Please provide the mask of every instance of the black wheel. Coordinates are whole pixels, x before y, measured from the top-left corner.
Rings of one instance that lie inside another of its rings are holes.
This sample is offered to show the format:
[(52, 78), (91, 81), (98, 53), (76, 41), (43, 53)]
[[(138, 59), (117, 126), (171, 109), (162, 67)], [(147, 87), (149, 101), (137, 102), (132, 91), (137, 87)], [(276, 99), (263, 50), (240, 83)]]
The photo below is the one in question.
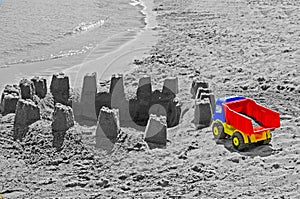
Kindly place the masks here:
[(246, 148), (246, 144), (245, 143), (242, 135), (240, 134), (242, 133), (236, 132), (232, 135), (232, 144), (234, 148), (238, 150), (242, 150)]
[(224, 128), (221, 122), (216, 121), (215, 123), (214, 121), (212, 128), (213, 134), (216, 139), (223, 139), (227, 136), (226, 135), (224, 131)]

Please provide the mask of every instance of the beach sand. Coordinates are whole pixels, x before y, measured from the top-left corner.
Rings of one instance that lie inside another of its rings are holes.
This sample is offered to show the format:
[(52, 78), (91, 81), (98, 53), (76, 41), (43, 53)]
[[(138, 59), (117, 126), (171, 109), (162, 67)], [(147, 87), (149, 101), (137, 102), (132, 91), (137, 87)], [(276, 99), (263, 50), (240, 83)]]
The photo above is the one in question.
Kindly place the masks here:
[[(147, 6), (156, 13), (157, 24), (144, 29), (138, 37), (115, 51), (85, 65), (75, 66), (64, 71), (70, 75), (73, 85), (80, 84), (83, 73), (97, 71), (99, 79), (107, 79), (113, 73), (128, 69), (124, 74), (125, 92), (131, 93), (136, 91), (139, 78), (145, 75), (151, 75), (153, 85), (153, 89), (161, 89), (165, 78), (175, 76), (179, 78), (179, 90), (178, 97), (182, 104), (182, 112), (179, 125), (168, 129), (166, 149), (149, 149), (143, 139), (144, 132), (131, 128), (122, 128), (122, 135), (111, 154), (94, 148), (96, 126), (81, 126), (77, 124), (70, 131), (70, 135), (66, 141), (64, 150), (57, 152), (51, 147), (51, 121), (45, 120), (39, 121), (32, 125), (27, 137), (23, 143), (16, 142), (11, 139), (14, 114), (0, 117), (1, 125), (0, 168), (2, 187), (0, 191), (5, 198), (193, 198), (300, 198), (300, 162), (299, 158), (300, 140), (300, 75), (299, 64), (300, 56), (299, 41), (300, 2), (291, 0), (279, 1), (264, 0), (260, 1), (248, 0), (233, 1), (203, 0), (167, 0), (155, 1), (152, 8)], [(254, 99), (259, 103), (280, 113), (281, 127), (272, 131), (273, 138), (270, 145), (255, 146), (243, 152), (235, 151), (229, 140), (215, 141), (210, 127), (196, 130), (193, 124), (194, 104), (190, 91), (193, 78), (206, 80), (217, 97), (232, 95), (242, 95)], [(107, 70), (98, 72), (98, 64), (106, 66)], [(151, 34), (151, 42), (147, 42), (147, 33)], [(149, 50), (155, 39), (157, 43)], [(78, 142), (76, 138), (81, 138), (82, 142)], [(122, 64), (122, 70), (118, 68)]]

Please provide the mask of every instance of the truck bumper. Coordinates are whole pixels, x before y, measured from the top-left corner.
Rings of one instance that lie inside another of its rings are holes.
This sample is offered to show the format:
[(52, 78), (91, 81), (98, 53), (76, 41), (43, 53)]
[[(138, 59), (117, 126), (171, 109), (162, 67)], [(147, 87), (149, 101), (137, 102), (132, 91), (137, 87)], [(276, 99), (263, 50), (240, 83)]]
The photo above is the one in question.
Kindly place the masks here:
[(266, 140), (271, 139), (271, 135), (270, 130), (269, 130), (259, 133), (253, 134), (249, 136), (248, 137), (249, 141), (251, 142), (249, 143), (253, 143)]

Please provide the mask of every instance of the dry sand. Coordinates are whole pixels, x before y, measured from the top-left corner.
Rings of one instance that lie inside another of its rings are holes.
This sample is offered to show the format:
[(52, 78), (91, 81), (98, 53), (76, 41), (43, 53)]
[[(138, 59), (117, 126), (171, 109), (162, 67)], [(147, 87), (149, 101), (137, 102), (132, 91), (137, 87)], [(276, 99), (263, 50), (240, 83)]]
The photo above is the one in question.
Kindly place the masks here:
[[(300, 2), (295, 0), (276, 1), (266, 0), (212, 1), (194, 0), (164, 0), (154, 2), (154, 9), (157, 13), (158, 28), (154, 28), (158, 34), (158, 41), (148, 56), (127, 66), (132, 70), (125, 75), (125, 88), (128, 93), (135, 92), (139, 78), (146, 74), (151, 75), (154, 89), (162, 87), (163, 80), (169, 76), (177, 76), (179, 80), (179, 97), (182, 103), (182, 114), (180, 124), (176, 127), (168, 129), (168, 143), (166, 149), (149, 150), (143, 139), (143, 132), (130, 128), (122, 128), (122, 134), (113, 151), (109, 153), (94, 149), (96, 126), (76, 126), (69, 131), (63, 151), (57, 153), (51, 146), (51, 129), (48, 114), (42, 114), (44, 119), (32, 125), (23, 143), (14, 142), (11, 137), (14, 114), (1, 117), (0, 140), (0, 192), (7, 198), (223, 198), (300, 198), (300, 162), (299, 158), (300, 148), (300, 73), (299, 69), (300, 57), (300, 26)], [(189, 91), (193, 77), (199, 77), (209, 82), (217, 97), (240, 94), (254, 99), (263, 105), (278, 111), (281, 116), (281, 127), (272, 132), (273, 138), (269, 146), (256, 146), (244, 152), (235, 151), (229, 141), (215, 143), (210, 127), (196, 131), (192, 124), (194, 107)]]

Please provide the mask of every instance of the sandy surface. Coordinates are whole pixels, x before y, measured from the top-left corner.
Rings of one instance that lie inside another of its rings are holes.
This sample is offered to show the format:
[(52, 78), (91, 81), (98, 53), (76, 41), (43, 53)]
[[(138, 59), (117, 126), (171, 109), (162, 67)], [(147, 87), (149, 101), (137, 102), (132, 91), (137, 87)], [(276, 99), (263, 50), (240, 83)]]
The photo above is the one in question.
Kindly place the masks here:
[[(157, 13), (157, 23), (158, 42), (152, 49), (149, 55), (128, 66), (132, 70), (125, 75), (125, 86), (128, 93), (135, 92), (140, 77), (146, 74), (151, 74), (154, 89), (161, 88), (163, 80), (169, 76), (177, 76), (179, 80), (179, 97), (182, 103), (182, 113), (180, 125), (168, 129), (168, 143), (166, 149), (158, 149), (150, 150), (142, 139), (144, 132), (131, 128), (123, 128), (120, 138), (111, 154), (94, 149), (96, 126), (83, 126), (77, 125), (69, 131), (63, 152), (56, 152), (51, 146), (51, 122), (46, 110), (42, 120), (32, 125), (23, 143), (14, 142), (11, 137), (14, 114), (1, 117), (0, 140), (0, 192), (7, 198), (190, 198), (300, 198), (300, 162), (299, 158), (300, 148), (300, 70), (299, 66), (300, 52), (299, 48), (300, 38), (300, 2), (291, 0), (282, 1), (260, 0), (218, 1), (188, 0), (164, 0), (154, 2), (154, 9)], [(278, 111), (281, 116), (281, 127), (272, 132), (273, 138), (269, 146), (254, 146), (245, 152), (239, 152), (233, 149), (229, 141), (215, 143), (210, 127), (198, 130), (192, 124), (194, 108), (194, 103), (189, 92), (192, 79), (198, 76), (209, 82), (217, 97), (238, 94), (253, 98), (261, 104)]]

